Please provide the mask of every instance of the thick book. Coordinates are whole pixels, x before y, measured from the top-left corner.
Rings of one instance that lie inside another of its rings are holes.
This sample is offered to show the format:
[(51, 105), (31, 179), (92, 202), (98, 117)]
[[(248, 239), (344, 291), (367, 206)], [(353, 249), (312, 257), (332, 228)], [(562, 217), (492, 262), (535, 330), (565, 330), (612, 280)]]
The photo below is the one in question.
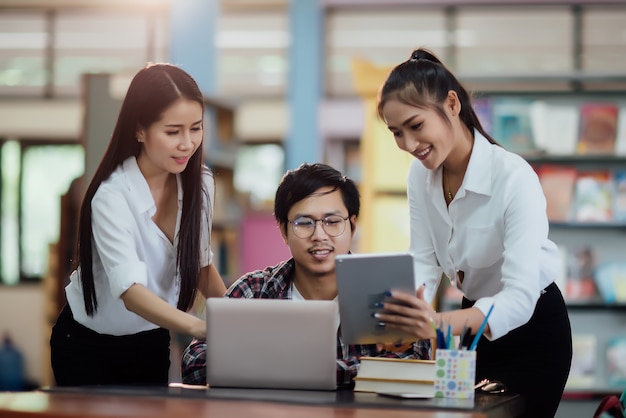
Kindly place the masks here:
[(617, 131), (619, 108), (617, 103), (583, 103), (580, 107), (579, 134), (577, 147), (578, 153), (584, 155), (593, 154), (614, 155), (616, 146)]
[(434, 393), (435, 365), (435, 360), (400, 359), (392, 358), (362, 357), (357, 375), (355, 379), (355, 386), (354, 391), (361, 392), (405, 392), (429, 394)]
[(405, 380), (383, 379), (379, 379), (359, 378), (358, 376), (354, 379), (355, 383), (354, 392), (360, 392), (383, 393), (408, 393), (421, 394), (429, 397), (435, 395), (435, 390), (434, 381), (419, 381)]

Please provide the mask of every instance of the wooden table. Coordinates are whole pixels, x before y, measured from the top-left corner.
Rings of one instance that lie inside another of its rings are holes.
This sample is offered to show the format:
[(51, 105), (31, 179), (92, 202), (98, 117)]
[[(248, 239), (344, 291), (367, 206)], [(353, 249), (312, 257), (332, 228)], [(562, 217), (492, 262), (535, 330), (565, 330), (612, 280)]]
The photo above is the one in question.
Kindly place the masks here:
[(20, 392), (0, 392), (0, 418), (30, 418), (35, 417), (58, 418), (132, 418), (149, 417), (154, 418), (187, 417), (200, 418), (204, 417), (319, 418), (413, 418), (417, 417), (444, 418), (500, 418), (518, 416), (523, 410), (523, 400), (518, 396), (477, 394), (475, 401), (448, 399), (411, 400), (399, 400), (380, 397), (369, 393), (306, 391), (239, 389), (213, 389), (199, 390), (179, 388), (70, 388)]

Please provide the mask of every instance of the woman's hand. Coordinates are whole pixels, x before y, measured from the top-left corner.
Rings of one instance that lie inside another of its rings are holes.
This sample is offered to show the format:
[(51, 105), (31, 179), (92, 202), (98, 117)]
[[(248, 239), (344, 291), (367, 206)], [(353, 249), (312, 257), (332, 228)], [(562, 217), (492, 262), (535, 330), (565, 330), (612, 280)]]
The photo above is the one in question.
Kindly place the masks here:
[(415, 296), (410, 294), (398, 291), (391, 291), (390, 296), (387, 300), (374, 315), (380, 322), (384, 323), (387, 328), (397, 329), (414, 336), (418, 339), (428, 339), (435, 338), (431, 321), (437, 315), (429, 302), (424, 299), (424, 286), (420, 286)]

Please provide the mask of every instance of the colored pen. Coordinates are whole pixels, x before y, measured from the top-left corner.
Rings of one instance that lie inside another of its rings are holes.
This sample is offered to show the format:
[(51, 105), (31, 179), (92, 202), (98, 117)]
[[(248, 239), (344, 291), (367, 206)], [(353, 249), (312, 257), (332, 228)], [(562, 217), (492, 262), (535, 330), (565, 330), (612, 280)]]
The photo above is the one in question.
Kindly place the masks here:
[(496, 303), (492, 304), (483, 321), (478, 330), (476, 335), (469, 348), (469, 350), (474, 350), (487, 324), (489, 318), (493, 310), (495, 304)]

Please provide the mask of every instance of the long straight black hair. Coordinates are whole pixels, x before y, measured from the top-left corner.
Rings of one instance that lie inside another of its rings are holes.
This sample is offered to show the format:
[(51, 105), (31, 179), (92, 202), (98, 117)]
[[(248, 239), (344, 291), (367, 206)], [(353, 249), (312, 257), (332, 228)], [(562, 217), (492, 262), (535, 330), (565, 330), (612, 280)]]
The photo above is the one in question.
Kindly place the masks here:
[[(136, 134), (139, 129), (146, 129), (161, 118), (163, 112), (180, 97), (200, 103), (204, 113), (204, 103), (203, 96), (195, 80), (187, 73), (174, 65), (164, 63), (152, 64), (147, 65), (136, 74), (131, 82), (121, 108), (111, 139), (103, 157), (99, 164), (87, 189), (81, 206), (78, 231), (75, 268), (79, 267), (86, 313), (91, 316), (97, 311), (97, 300), (93, 272), (93, 238), (91, 202), (101, 183), (106, 180), (123, 161), (132, 156), (138, 157), (143, 145), (137, 141)], [(200, 267), (200, 227), (203, 215), (209, 219), (209, 212), (203, 213), (203, 203), (209, 196), (202, 180), (202, 172), (209, 169), (203, 164), (203, 148), (202, 143), (190, 159), (186, 168), (181, 174), (183, 197), (181, 221), (178, 239), (177, 265), (181, 278), (180, 292), (177, 307), (186, 312), (192, 304), (197, 292)]]

